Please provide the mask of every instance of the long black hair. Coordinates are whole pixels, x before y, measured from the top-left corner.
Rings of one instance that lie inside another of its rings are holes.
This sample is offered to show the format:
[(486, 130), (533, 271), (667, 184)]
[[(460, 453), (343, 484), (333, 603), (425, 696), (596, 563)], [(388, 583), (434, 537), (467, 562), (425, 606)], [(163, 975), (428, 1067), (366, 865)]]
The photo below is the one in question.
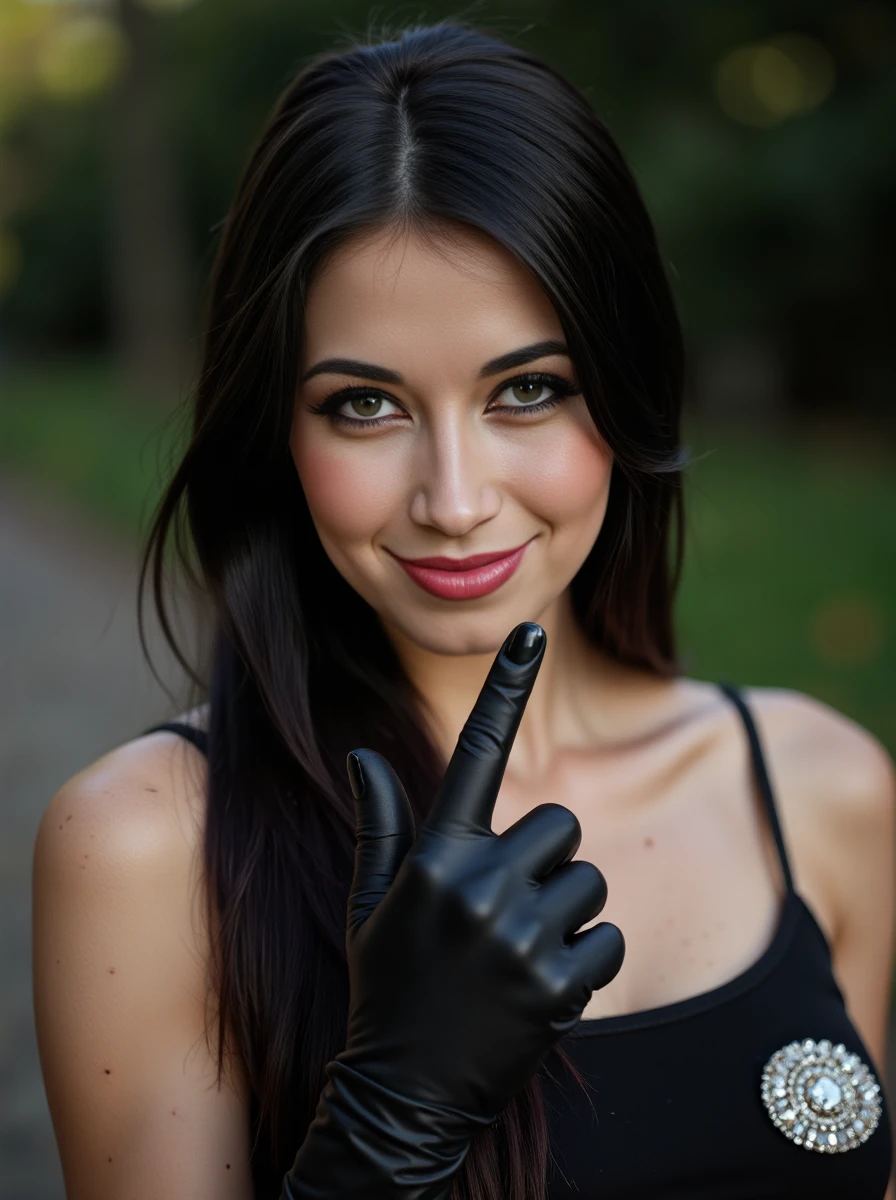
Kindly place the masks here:
[[(385, 754), (403, 781), (419, 821), (427, 812), (446, 766), (431, 737), (422, 699), (406, 677), (375, 613), (329, 562), (311, 521), (289, 447), (306, 296), (321, 259), (355, 234), (379, 230), (427, 233), (463, 228), (481, 231), (514, 255), (535, 277), (555, 307), (594, 422), (615, 456), (608, 505), (600, 535), (571, 585), (575, 616), (593, 644), (618, 660), (663, 675), (679, 674), (671, 613), (683, 555), (682, 450), (678, 440), (684, 357), (681, 330), (649, 216), (621, 152), (580, 92), (532, 53), (462, 22), (410, 28), (313, 59), (283, 92), (244, 170), (220, 237), (205, 320), (203, 362), (191, 405), (191, 438), (153, 518), (141, 564), (139, 616), (147, 578), (165, 634), (192, 680), (207, 688), (210, 705), (208, 801), (204, 849), (213, 955), (219, 1079), (231, 1048), (240, 1053), (251, 1085), (257, 1194), (275, 1196), (314, 1115), (327, 1064), (345, 1044), (348, 999), (344, 920), (355, 845), (354, 811), (344, 767), (347, 751), (365, 745)], [(541, 1200), (545, 1192), (549, 1145), (537, 1074), (490, 1127), (478, 1134), (454, 1184), (457, 1200)], [(173, 539), (176, 558), (210, 597), (215, 642), (207, 685), (177, 645), (168, 603), (168, 543)], [(564, 1054), (556, 1060), (583, 1084)]]

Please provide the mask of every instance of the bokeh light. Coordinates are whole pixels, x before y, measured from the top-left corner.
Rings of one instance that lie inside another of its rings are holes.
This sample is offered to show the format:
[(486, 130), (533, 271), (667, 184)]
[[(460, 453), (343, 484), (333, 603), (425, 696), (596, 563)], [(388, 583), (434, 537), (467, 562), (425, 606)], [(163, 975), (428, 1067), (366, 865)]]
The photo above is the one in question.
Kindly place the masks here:
[(53, 97), (67, 100), (83, 98), (106, 90), (118, 77), (126, 60), (127, 42), (116, 23), (111, 19), (97, 15), (84, 14), (66, 20), (53, 30), (41, 46), (37, 61), (37, 76), (44, 90)]
[(886, 624), (881, 604), (873, 596), (859, 592), (849, 592), (832, 597), (816, 611), (809, 627), (809, 638), (815, 653), (826, 664), (845, 666), (859, 666), (875, 660), (883, 650), (886, 634)]
[(820, 40), (804, 35), (788, 34), (760, 43), (743, 45), (728, 53), (718, 64), (715, 73), (715, 90), (718, 101), (724, 112), (735, 121), (748, 126), (768, 127), (794, 116), (810, 112), (819, 106), (832, 92), (837, 77), (832, 56)]
[(54, 13), (49, 7), (33, 7), (20, 4), (0, 4), (0, 96), (11, 106), (14, 97), (29, 88), (34, 68), (34, 63), (41, 41), (53, 25)]

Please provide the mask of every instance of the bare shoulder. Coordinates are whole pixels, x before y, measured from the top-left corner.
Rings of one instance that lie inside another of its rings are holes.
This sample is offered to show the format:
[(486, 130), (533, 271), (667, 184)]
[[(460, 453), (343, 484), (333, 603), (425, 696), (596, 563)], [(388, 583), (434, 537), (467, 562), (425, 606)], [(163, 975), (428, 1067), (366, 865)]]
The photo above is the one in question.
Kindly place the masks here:
[[(43, 851), (58, 853), (65, 857), (73, 853), (92, 855), (95, 862), (107, 854), (116, 859), (124, 852), (166, 856), (173, 854), (193, 856), (198, 852), (204, 823), (207, 771), (205, 756), (187, 740), (170, 731), (160, 731), (133, 739), (108, 752), (69, 778), (51, 799), (41, 822), (37, 843)], [(178, 719), (203, 729), (201, 709), (180, 715)]]
[[(746, 687), (739, 689), (755, 721), (775, 795), (789, 820), (858, 821), (886, 823), (896, 804), (896, 765), (881, 741), (854, 720), (820, 700), (796, 690), (774, 687)], [(716, 683), (687, 677), (658, 681), (641, 676), (635, 694), (641, 707), (655, 702), (661, 728), (691, 725), (694, 729), (715, 727), (718, 717), (725, 717), (732, 730), (737, 723), (731, 720), (731, 704)], [(737, 744), (742, 744), (743, 728), (737, 730)]]
[[(861, 906), (866, 898), (885, 908), (893, 882), (896, 829), (896, 768), (886, 748), (870, 731), (824, 702), (795, 690), (775, 688), (750, 688), (744, 693), (756, 720), (797, 885), (817, 915), (831, 943), (836, 943), (845, 929), (866, 916)], [(865, 887), (858, 890), (854, 884), (861, 874)]]
[(745, 692), (770, 761), (770, 768), (788, 793), (812, 808), (815, 816), (822, 816), (832, 821), (857, 820), (873, 824), (887, 821), (896, 802), (896, 768), (886, 748), (872, 733), (849, 717), (816, 698), (794, 690), (779, 688), (749, 688)]
[(242, 1200), (252, 1192), (248, 1171), (248, 1091), (240, 1055), (231, 1052), (218, 1084), (211, 945), (202, 849), (205, 811), (206, 766), (203, 754), (176, 734), (162, 730), (114, 748), (65, 782), (48, 802), (35, 841), (32, 876), (34, 1007), (41, 1067), (68, 1194), (74, 1200), (132, 1193), (134, 1179), (143, 1179), (145, 1195)]

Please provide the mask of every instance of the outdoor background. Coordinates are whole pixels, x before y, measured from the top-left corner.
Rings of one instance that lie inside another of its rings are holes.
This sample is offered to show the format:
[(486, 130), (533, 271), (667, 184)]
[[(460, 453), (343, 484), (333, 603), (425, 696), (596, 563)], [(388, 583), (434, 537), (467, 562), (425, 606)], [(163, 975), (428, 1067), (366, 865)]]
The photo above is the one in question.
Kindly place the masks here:
[(195, 365), (199, 311), (217, 234), (242, 165), (273, 101), (307, 57), (375, 26), (459, 15), (539, 51), (584, 89), (626, 153), (653, 215), (687, 335), (690, 356), (686, 432), (697, 462), (690, 472), (687, 566), (678, 612), (691, 675), (808, 691), (863, 724), (896, 755), (896, 427), (893, 283), (896, 261), (896, 9), (885, 2), (724, 0), (517, 0), (511, 3), (378, 7), (338, 0), (41, 0), (0, 0), (0, 925), (0, 1193), (9, 1200), (62, 1200), (62, 1184), (38, 1066), (31, 1005), (30, 877), (33, 840), (42, 811), (62, 781), (178, 707), (184, 690), (150, 627), (168, 696), (146, 671), (136, 641), (134, 576), (138, 541), (179, 443)]

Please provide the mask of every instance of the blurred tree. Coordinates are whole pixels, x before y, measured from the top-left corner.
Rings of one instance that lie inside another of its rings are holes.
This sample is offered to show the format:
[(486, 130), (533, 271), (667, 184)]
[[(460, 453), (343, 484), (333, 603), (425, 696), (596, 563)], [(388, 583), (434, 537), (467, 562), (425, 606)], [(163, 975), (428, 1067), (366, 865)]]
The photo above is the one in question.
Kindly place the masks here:
[(192, 251), (183, 219), (167, 118), (164, 55), (156, 19), (136, 0), (116, 0), (117, 15), (128, 47), (128, 62), (112, 95), (109, 130), (111, 270), (110, 287), (112, 321), (131, 395), (159, 400), (178, 395), (182, 389), (192, 326), (187, 280)]
[[(43, 348), (110, 338), (121, 355), (130, 395), (166, 400), (179, 390), (193, 322), (187, 280), (194, 251), (180, 210), (161, 70), (162, 55), (154, 19), (136, 0), (114, 0), (114, 4), (48, 3), (37, 6), (18, 0), (0, 0), (0, 147), (13, 174), (0, 177), (0, 213), (19, 234), (0, 235), (0, 293), (12, 289), (13, 327), (20, 322), (26, 340)], [(23, 266), (20, 297), (9, 263)], [(16, 321), (16, 300), (23, 302)]]
[[(461, 7), (463, 16), (540, 52), (583, 89), (617, 138), (637, 175), (658, 229), (692, 348), (694, 401), (706, 411), (739, 410), (759, 420), (780, 403), (803, 413), (862, 411), (893, 420), (896, 373), (889, 329), (891, 267), (896, 236), (896, 159), (891, 150), (896, 123), (896, 10), (883, 0), (637, 0), (491, 0)], [(113, 176), (103, 175), (107, 131), (100, 95), (62, 104), (39, 92), (4, 118), (5, 76), (15, 73), (0, 50), (0, 155), (13, 152), (37, 184), (0, 225), (20, 269), (0, 312), (16, 345), (103, 344), (115, 329), (149, 325), (136, 308), (139, 292), (169, 344), (185, 321), (176, 299), (161, 300), (165, 288), (186, 297), (191, 320), (218, 229), (243, 162), (277, 94), (310, 56), (387, 19), (393, 25), (450, 16), (460, 10), (447, 0), (386, 10), (358, 0), (253, 0), (139, 0), (157, 11), (132, 31), (132, 67), (114, 103), (119, 126)], [(134, 223), (115, 233), (114, 293), (101, 281), (111, 196), (115, 194), (119, 221), (130, 210)], [(183, 279), (175, 183), (187, 206), (189, 278)], [(1, 6), (46, 9), (20, 0), (0, 0)], [(68, 1), (56, 10), (90, 7)], [(171, 351), (147, 357), (171, 362)]]

